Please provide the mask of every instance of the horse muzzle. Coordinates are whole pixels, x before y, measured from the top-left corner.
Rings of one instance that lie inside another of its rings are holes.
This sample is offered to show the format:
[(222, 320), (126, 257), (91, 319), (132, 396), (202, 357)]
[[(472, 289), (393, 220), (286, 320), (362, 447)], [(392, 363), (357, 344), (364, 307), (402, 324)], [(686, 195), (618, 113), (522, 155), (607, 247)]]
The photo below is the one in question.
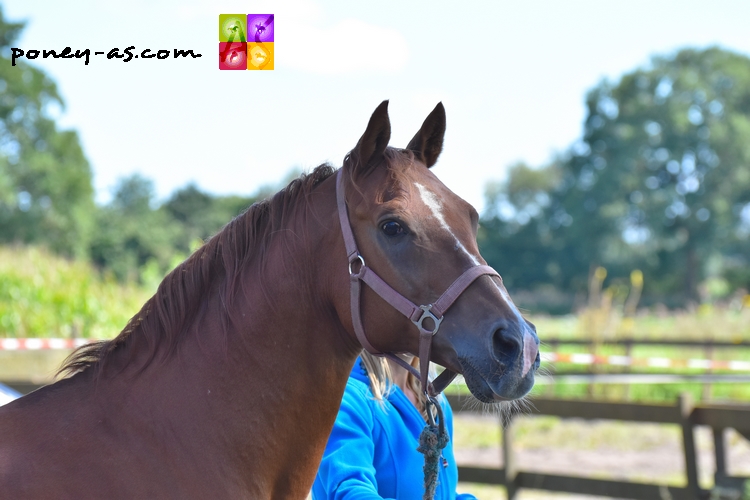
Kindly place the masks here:
[(535, 374), (540, 365), (540, 360), (537, 337), (528, 325), (515, 322), (502, 321), (494, 330), (491, 336), (492, 350), (492, 359), (467, 357), (459, 358), (463, 375), (468, 387), (474, 396), (481, 401), (489, 403), (519, 399), (527, 394), (534, 385)]

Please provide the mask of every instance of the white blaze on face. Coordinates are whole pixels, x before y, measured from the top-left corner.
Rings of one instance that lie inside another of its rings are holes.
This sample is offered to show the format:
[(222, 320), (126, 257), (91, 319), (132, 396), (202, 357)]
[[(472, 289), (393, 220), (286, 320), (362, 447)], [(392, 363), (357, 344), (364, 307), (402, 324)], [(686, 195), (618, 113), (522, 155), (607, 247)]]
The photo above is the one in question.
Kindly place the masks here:
[[(503, 300), (505, 300), (511, 310), (512, 310), (523, 330), (523, 355), (522, 376), (526, 375), (535, 361), (538, 351), (538, 347), (529, 327), (519, 311), (505, 290), (493, 279), (492, 282), (497, 288)], [(446, 222), (442, 212), (442, 206), (436, 195), (419, 183), (415, 183), (421, 198), (427, 207), (431, 210), (432, 214), (437, 220), (442, 228), (448, 232), (454, 239), (455, 242), (454, 249), (463, 251), (470, 259), (474, 265), (481, 265), (476, 256), (472, 255), (458, 239)]]
[(446, 222), (442, 212), (442, 207), (436, 195), (430, 191), (424, 186), (416, 182), (415, 185), (419, 191), (422, 200), (431, 211), (433, 215), (438, 221), (441, 227), (447, 231), (454, 239), (455, 242), (454, 249), (463, 251), (475, 265), (480, 265), (479, 261), (476, 256), (472, 255), (458, 239)]

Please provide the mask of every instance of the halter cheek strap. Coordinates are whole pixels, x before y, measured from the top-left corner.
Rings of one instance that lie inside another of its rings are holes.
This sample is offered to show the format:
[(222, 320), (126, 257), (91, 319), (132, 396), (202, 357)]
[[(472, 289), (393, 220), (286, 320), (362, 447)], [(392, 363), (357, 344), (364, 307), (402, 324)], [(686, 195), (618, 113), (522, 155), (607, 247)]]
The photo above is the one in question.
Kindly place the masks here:
[[(375, 356), (385, 356), (402, 366), (420, 379), (423, 391), (429, 396), (433, 397), (440, 393), (456, 376), (456, 372), (446, 369), (430, 384), (428, 370), (433, 336), (437, 334), (445, 313), (462, 293), (479, 277), (485, 275), (500, 276), (491, 266), (481, 265), (470, 267), (459, 276), (434, 303), (418, 306), (395, 290), (377, 275), (372, 269), (367, 266), (356, 245), (348, 215), (344, 191), (343, 168), (338, 171), (336, 188), (338, 212), (349, 265), (351, 289), (351, 305), (352, 317), (355, 333), (362, 347)], [(360, 307), (361, 283), (364, 282), (384, 300), (412, 321), (420, 332), (419, 347), (420, 372), (393, 353), (381, 353), (369, 342), (363, 328)]]

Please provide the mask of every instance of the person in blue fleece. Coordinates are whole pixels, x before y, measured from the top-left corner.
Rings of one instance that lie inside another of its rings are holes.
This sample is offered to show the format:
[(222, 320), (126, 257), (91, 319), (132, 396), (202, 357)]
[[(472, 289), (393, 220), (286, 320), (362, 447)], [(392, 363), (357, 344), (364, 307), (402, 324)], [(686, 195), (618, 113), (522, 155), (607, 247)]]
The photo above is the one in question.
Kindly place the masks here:
[[(356, 361), (347, 384), (338, 415), (324, 453), (312, 490), (312, 500), (356, 500), (375, 499), (420, 500), (424, 494), (423, 455), (417, 451), (419, 436), (426, 424), (424, 400), (418, 379), (396, 363), (364, 353)], [(458, 475), (451, 442), (442, 452), (435, 500), (477, 500), (472, 494), (456, 494)], [(448, 431), (452, 438), (452, 412), (445, 398), (440, 396)], [(419, 363), (412, 359), (406, 359), (414, 364)]]

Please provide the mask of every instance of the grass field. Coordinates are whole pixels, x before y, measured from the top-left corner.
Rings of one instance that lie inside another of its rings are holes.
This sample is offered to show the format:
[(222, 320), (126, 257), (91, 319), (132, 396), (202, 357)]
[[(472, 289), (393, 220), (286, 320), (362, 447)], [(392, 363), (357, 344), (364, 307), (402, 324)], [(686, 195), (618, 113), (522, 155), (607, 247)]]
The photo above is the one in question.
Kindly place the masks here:
[(56, 337), (111, 338), (118, 334), (129, 320), (153, 293), (154, 289), (148, 289), (132, 284), (122, 284), (107, 276), (103, 276), (87, 262), (65, 260), (41, 249), (29, 248), (0, 247), (0, 337), (36, 337), (47, 338)]
[[(624, 318), (615, 311), (587, 310), (578, 315), (561, 318), (540, 317), (532, 319), (537, 325), (543, 351), (553, 348), (544, 344), (545, 339), (589, 339), (597, 342), (591, 347), (560, 344), (553, 347), (558, 353), (590, 353), (600, 355), (629, 355), (633, 358), (664, 358), (676, 360), (703, 359), (734, 361), (750, 361), (750, 347), (715, 348), (642, 345), (635, 345), (630, 353), (626, 353), (625, 348), (606, 344), (606, 342), (622, 339), (651, 340), (682, 340), (705, 341), (711, 340), (736, 343), (750, 341), (750, 305), (741, 302), (733, 307), (702, 306), (690, 311), (671, 312), (642, 310), (632, 318)], [(678, 394), (688, 391), (696, 401), (707, 397), (713, 400), (750, 401), (750, 384), (715, 383), (708, 392), (698, 383), (689, 384), (607, 385), (560, 384), (538, 385), (533, 393), (559, 397), (593, 397), (607, 399), (626, 399), (638, 401), (674, 401)], [(629, 373), (722, 374), (748, 374), (748, 372), (678, 368), (632, 367)], [(591, 366), (558, 363), (547, 367), (551, 375), (561, 372), (570, 373), (592, 371)], [(620, 373), (629, 371), (622, 367), (599, 365), (592, 368), (597, 373)]]

